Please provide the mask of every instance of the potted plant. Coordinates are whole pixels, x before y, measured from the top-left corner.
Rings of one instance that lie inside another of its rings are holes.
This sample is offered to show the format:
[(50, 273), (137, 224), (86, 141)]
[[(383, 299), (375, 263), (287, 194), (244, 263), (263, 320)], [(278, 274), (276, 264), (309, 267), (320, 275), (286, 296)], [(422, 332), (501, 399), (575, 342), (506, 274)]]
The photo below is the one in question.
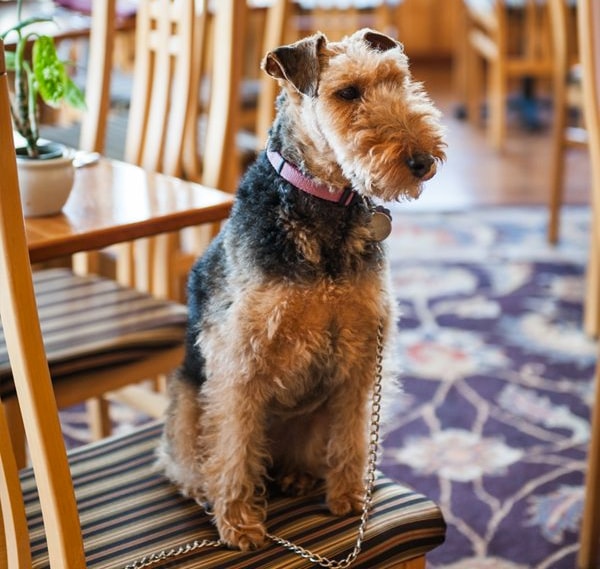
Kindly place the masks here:
[(10, 34), (16, 35), (15, 51), (6, 51), (7, 68), (14, 72), (14, 88), (11, 94), (11, 111), (14, 127), (25, 142), (16, 148), (23, 209), (26, 216), (50, 215), (60, 212), (68, 197), (74, 180), (73, 151), (63, 145), (39, 140), (40, 100), (53, 107), (57, 107), (64, 102), (78, 109), (85, 109), (84, 95), (68, 75), (66, 64), (58, 56), (52, 37), (39, 34), (29, 29), (37, 23), (53, 21), (49, 18), (33, 17), (23, 20), (21, 16), (22, 0), (17, 0), (17, 24), (0, 34), (2, 41)]

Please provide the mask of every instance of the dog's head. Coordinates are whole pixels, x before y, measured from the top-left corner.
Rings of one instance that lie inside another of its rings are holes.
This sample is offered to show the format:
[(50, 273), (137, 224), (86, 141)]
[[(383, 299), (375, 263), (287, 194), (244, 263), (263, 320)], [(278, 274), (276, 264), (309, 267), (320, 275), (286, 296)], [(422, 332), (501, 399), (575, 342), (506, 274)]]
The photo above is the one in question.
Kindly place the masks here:
[[(266, 55), (262, 65), (266, 73), (279, 80), (283, 89), (278, 105), (279, 112), (271, 134), (284, 151), (288, 147), (289, 160), (300, 160), (311, 173), (327, 183), (349, 182), (356, 191), (388, 200), (419, 196), (423, 182), (435, 175), (437, 163), (445, 158), (443, 137), (439, 112), (433, 105), (420, 84), (412, 80), (407, 58), (400, 43), (388, 36), (369, 29), (363, 29), (339, 42), (329, 42), (321, 32), (292, 44), (277, 48)], [(298, 156), (298, 147), (311, 150)]]

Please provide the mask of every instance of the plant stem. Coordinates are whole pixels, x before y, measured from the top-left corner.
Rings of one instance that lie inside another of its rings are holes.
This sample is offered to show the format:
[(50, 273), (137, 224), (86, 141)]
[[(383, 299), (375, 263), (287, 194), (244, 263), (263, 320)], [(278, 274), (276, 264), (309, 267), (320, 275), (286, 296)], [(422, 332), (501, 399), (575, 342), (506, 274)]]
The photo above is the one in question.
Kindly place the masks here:
[(33, 157), (39, 156), (39, 150), (37, 145), (37, 141), (39, 136), (38, 121), (38, 110), (37, 101), (38, 93), (35, 84), (36, 79), (33, 72), (26, 61), (24, 64), (27, 71), (27, 75), (28, 101), (27, 101), (29, 121), (30, 128), (28, 130), (27, 138), (28, 146), (28, 154)]
[(36, 156), (38, 153), (36, 144), (37, 138), (37, 122), (34, 111), (34, 121), (31, 123), (32, 115), (30, 111), (31, 105), (35, 110), (35, 100), (32, 101), (32, 96), (31, 71), (23, 60), (23, 53), (27, 46), (27, 36), (22, 37), (19, 31), (19, 41), (17, 45), (17, 55), (15, 59), (16, 106), (16, 110), (19, 119), (17, 125), (17, 129), (26, 140), (29, 156)]

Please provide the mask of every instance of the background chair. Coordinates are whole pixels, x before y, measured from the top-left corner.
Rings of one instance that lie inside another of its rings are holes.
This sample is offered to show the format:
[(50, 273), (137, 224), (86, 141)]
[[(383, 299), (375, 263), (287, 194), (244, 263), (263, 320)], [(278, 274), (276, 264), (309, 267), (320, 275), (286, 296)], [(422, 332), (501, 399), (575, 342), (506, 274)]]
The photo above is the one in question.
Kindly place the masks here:
[[(240, 67), (238, 58), (242, 48), (241, 31), (244, 11), (236, 13), (232, 22), (216, 21), (214, 35), (207, 32), (207, 1), (142, 0), (139, 4), (136, 18), (135, 57), (130, 108), (127, 121), (125, 160), (151, 171), (161, 172), (233, 191), (237, 176), (235, 155), (230, 157), (236, 121)], [(186, 232), (188, 245), (183, 246), (180, 233), (120, 246), (116, 257), (115, 274), (118, 281), (151, 293), (162, 298), (181, 299), (187, 272), (214, 232), (200, 229)], [(84, 115), (81, 127), (80, 147), (85, 150), (103, 152), (107, 129), (120, 127), (109, 116), (110, 83), (114, 50), (114, 20), (115, 0), (101, 1), (95, 0), (93, 4), (88, 77), (91, 98), (90, 111)], [(219, 66), (214, 67), (211, 92), (219, 91), (218, 99), (211, 100), (209, 117), (203, 138), (212, 142), (204, 145), (201, 162), (199, 148), (199, 109), (197, 96), (210, 53), (219, 59)], [(75, 258), (75, 268), (80, 274), (100, 271), (98, 256), (83, 255)], [(228, 39), (230, 25), (235, 26), (238, 39), (229, 49), (227, 41), (219, 41), (215, 52), (209, 42), (210, 38)]]
[[(600, 206), (600, 20), (600, 4), (595, 0), (577, 0), (578, 15), (579, 47), (583, 71), (582, 75), (585, 124), (588, 134), (592, 171), (591, 196), (592, 202), (591, 244), (587, 278), (586, 311), (586, 322), (588, 329), (598, 334), (600, 302), (600, 272), (599, 268), (600, 240), (600, 225), (597, 220)], [(592, 569), (598, 566), (600, 549), (600, 364), (596, 370), (596, 390), (592, 416), (591, 435), (588, 454), (584, 508), (578, 561), (580, 569)]]
[(348, 0), (322, 2), (311, 0), (294, 0), (293, 5), (295, 17), (291, 20), (298, 37), (300, 37), (320, 31), (324, 32), (330, 41), (337, 41), (363, 27), (370, 27), (391, 35), (397, 35), (397, 21), (397, 10), (402, 1), (396, 0), (372, 0), (368, 1)]
[[(36, 271), (35, 282), (44, 334), (58, 405), (62, 408), (87, 400), (93, 437), (106, 436), (111, 429), (107, 403), (100, 396), (126, 386), (133, 391), (137, 405), (156, 414), (162, 413), (163, 401), (134, 387), (137, 383), (160, 374), (167, 374), (181, 362), (183, 339), (187, 316), (185, 307), (172, 302), (164, 302), (132, 288), (120, 286), (112, 280), (90, 276), (89, 264), (79, 277), (66, 270)], [(114, 16), (115, 0), (95, 0), (92, 31), (91, 70), (107, 75), (111, 65), (111, 49), (114, 33), (111, 23)], [(23, 427), (16, 402), (11, 367), (0, 335), (0, 393), (4, 400), (19, 466), (25, 463), (25, 445)], [(99, 149), (103, 143), (104, 119), (97, 118), (106, 112), (108, 101), (108, 83), (90, 83), (89, 98), (90, 120), (94, 120), (99, 131), (91, 134), (84, 129), (83, 135)], [(167, 262), (148, 256), (144, 267), (167, 267)], [(175, 76), (190, 76), (191, 64), (188, 60), (186, 70), (173, 72)], [(181, 131), (188, 116), (182, 111), (178, 118)], [(177, 90), (194, 91), (180, 83), (176, 83)], [(146, 8), (151, 12), (161, 7), (155, 2)], [(121, 276), (121, 283), (132, 282), (130, 275)], [(188, 58), (194, 52), (188, 35)], [(156, 74), (152, 77), (158, 84), (167, 83), (160, 80), (161, 75)], [(161, 27), (169, 27), (173, 20), (165, 20)], [(226, 215), (218, 215), (213, 221), (220, 222)], [(178, 171), (183, 166), (171, 166), (172, 171)], [(191, 9), (187, 22), (195, 17)], [(162, 72), (169, 75), (171, 70), (165, 67)], [(193, 8), (193, 2), (188, 2), (188, 8)], [(184, 21), (186, 14), (178, 14)], [(163, 245), (163, 255), (168, 256)], [(184, 10), (183, 3), (176, 3)], [(163, 244), (162, 237), (156, 243)]]
[[(493, 147), (499, 150), (504, 146), (507, 130), (507, 106), (510, 89), (516, 81), (520, 82), (524, 97), (521, 103), (532, 103), (532, 80), (552, 78), (553, 69), (549, 21), (546, 3), (535, 0), (523, 0), (517, 3), (498, 0), (483, 2), (476, 0), (464, 0), (464, 44), (459, 52), (463, 56), (464, 85), (468, 119), (476, 125), (481, 115), (481, 93), (485, 92), (489, 140)], [(487, 65), (487, 80), (485, 90), (483, 86), (484, 81), (483, 64)], [(529, 122), (535, 124), (536, 118), (529, 116)]]
[[(577, 17), (579, 36), (579, 47), (582, 69), (584, 126), (587, 132), (591, 169), (590, 191), (592, 212), (593, 212), (590, 236), (590, 251), (586, 277), (586, 293), (584, 319), (584, 327), (587, 333), (595, 337), (600, 337), (600, 243), (599, 236), (600, 226), (597, 219), (597, 213), (600, 209), (600, 163), (598, 159), (600, 155), (600, 61), (599, 48), (600, 22), (598, 16), (598, 6), (596, 2), (577, 2), (578, 12)], [(580, 9), (584, 11), (582, 16)]]
[[(239, 97), (246, 3), (238, 0), (234, 11), (209, 13), (207, 0), (143, 0), (138, 3), (135, 34), (135, 60), (125, 150), (125, 160), (149, 170), (204, 183), (209, 186), (234, 191), (239, 173), (234, 136), (239, 122)], [(114, 275), (119, 283), (150, 293), (156, 298), (184, 300), (187, 275), (193, 263), (219, 228), (216, 223), (120, 245), (114, 249)], [(108, 111), (114, 44), (114, 23), (115, 0), (94, 0), (87, 85), (93, 85), (92, 98), (96, 108), (84, 116), (81, 128), (81, 144), (84, 149), (98, 151), (104, 150), (107, 128), (112, 127)], [(131, 386), (111, 396), (155, 416), (162, 416), (165, 401), (146, 388)], [(113, 272), (102, 268), (100, 255), (86, 253), (74, 257), (74, 267), (77, 273)], [(200, 128), (199, 91), (208, 77), (210, 93), (204, 128)], [(88, 406), (95, 417), (108, 417), (108, 402), (101, 398), (89, 401)]]
[[(236, 139), (241, 113), (240, 93), (243, 53), (246, 36), (247, 7), (245, 0), (238, 0), (233, 11), (209, 12), (207, 0), (141, 0), (138, 5), (135, 35), (135, 58), (125, 152), (125, 160), (149, 170), (202, 182), (206, 185), (234, 192), (240, 172)], [(207, 224), (203, 226), (121, 245), (111, 250), (112, 255), (82, 254), (74, 256), (74, 270), (80, 274), (100, 273), (114, 276), (119, 283), (147, 292), (158, 298), (183, 300), (188, 271), (218, 229), (218, 224)], [(115, 36), (114, 24), (115, 0), (95, 0), (93, 4), (88, 75), (91, 103), (82, 121), (80, 141), (82, 149), (100, 152), (104, 150), (107, 130), (118, 128), (110, 116), (110, 88)], [(144, 411), (153, 416), (162, 416), (165, 401), (146, 388), (130, 385), (126, 391), (111, 393), (111, 397), (137, 407), (142, 403)], [(107, 422), (109, 404), (104, 398), (89, 401), (88, 406), (99, 423)], [(283, 28), (283, 20), (280, 14), (276, 23)]]
[[(22, 216), (14, 151), (9, 144), (0, 147), (0, 298), (0, 310), (19, 403), (31, 448), (32, 468), (18, 472), (6, 422), (4, 404), (0, 402), (0, 500), (2, 515), (0, 538), (0, 564), (11, 569), (44, 565), (73, 568), (123, 567), (156, 551), (176, 549), (183, 542), (194, 542), (187, 554), (177, 557), (177, 567), (242, 567), (246, 564), (288, 569), (305, 565), (306, 560), (273, 544), (262, 551), (246, 554), (214, 547), (215, 529), (194, 500), (187, 499), (153, 469), (154, 449), (161, 431), (161, 424), (152, 424), (123, 437), (107, 440), (75, 451), (70, 457), (66, 454), (38, 316)], [(430, 500), (384, 478), (376, 479), (371, 516), (356, 567), (373, 569), (393, 566), (405, 569), (424, 569), (424, 553), (444, 540), (444, 525), (439, 510)], [(356, 542), (356, 518), (334, 518), (323, 513), (321, 494), (303, 498), (272, 498), (267, 522), (280, 533), (326, 555), (342, 557), (351, 554)], [(0, 137), (5, 140), (12, 135), (3, 47), (0, 41)], [(219, 2), (219, 9), (233, 10), (233, 2)]]
[[(64, 408), (101, 396), (117, 389), (136, 384), (158, 373), (168, 373), (179, 365), (183, 356), (183, 341), (187, 319), (185, 307), (172, 302), (160, 301), (138, 291), (120, 286), (112, 280), (94, 276), (78, 276), (65, 269), (36, 270), (34, 279), (43, 332), (58, 405)], [(15, 394), (14, 377), (15, 370), (8, 359), (6, 340), (7, 332), (0, 329), (0, 396), (3, 400), (19, 465), (25, 465), (25, 434)], [(88, 408), (92, 438), (99, 438), (110, 433), (111, 424), (108, 410), (91, 404)]]
[[(261, 58), (270, 50), (282, 45), (290, 39), (289, 23), (295, 11), (292, 0), (274, 0), (267, 11), (265, 20), (264, 39), (262, 46)], [(269, 129), (275, 117), (275, 102), (279, 89), (278, 83), (265, 73), (261, 73), (259, 81), (260, 91), (257, 103), (255, 150), (260, 151), (266, 144)]]

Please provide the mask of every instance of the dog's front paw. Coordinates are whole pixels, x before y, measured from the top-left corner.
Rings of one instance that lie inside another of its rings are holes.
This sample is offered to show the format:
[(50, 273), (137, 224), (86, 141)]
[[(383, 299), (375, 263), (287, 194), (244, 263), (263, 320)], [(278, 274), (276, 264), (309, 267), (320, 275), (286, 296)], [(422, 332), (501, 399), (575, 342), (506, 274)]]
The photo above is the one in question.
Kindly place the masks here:
[(357, 514), (362, 512), (364, 501), (364, 491), (354, 491), (333, 495), (328, 494), (327, 499), (327, 505), (331, 513), (338, 516), (344, 516), (353, 513)]
[(257, 522), (256, 524), (240, 527), (229, 526), (220, 530), (220, 535), (223, 542), (229, 547), (236, 548), (242, 551), (252, 551), (260, 548), (264, 546), (266, 538), (266, 531), (263, 525)]
[(222, 540), (227, 546), (245, 551), (249, 551), (257, 549), (261, 547), (265, 544), (266, 536), (266, 530), (262, 522), (264, 518), (264, 512), (243, 502), (240, 501), (229, 504), (222, 515), (215, 515), (215, 519), (218, 531)]
[(316, 478), (309, 473), (299, 472), (294, 473), (290, 473), (283, 475), (278, 478), (279, 485), (283, 493), (289, 496), (304, 496), (311, 492), (315, 487), (318, 481)]

